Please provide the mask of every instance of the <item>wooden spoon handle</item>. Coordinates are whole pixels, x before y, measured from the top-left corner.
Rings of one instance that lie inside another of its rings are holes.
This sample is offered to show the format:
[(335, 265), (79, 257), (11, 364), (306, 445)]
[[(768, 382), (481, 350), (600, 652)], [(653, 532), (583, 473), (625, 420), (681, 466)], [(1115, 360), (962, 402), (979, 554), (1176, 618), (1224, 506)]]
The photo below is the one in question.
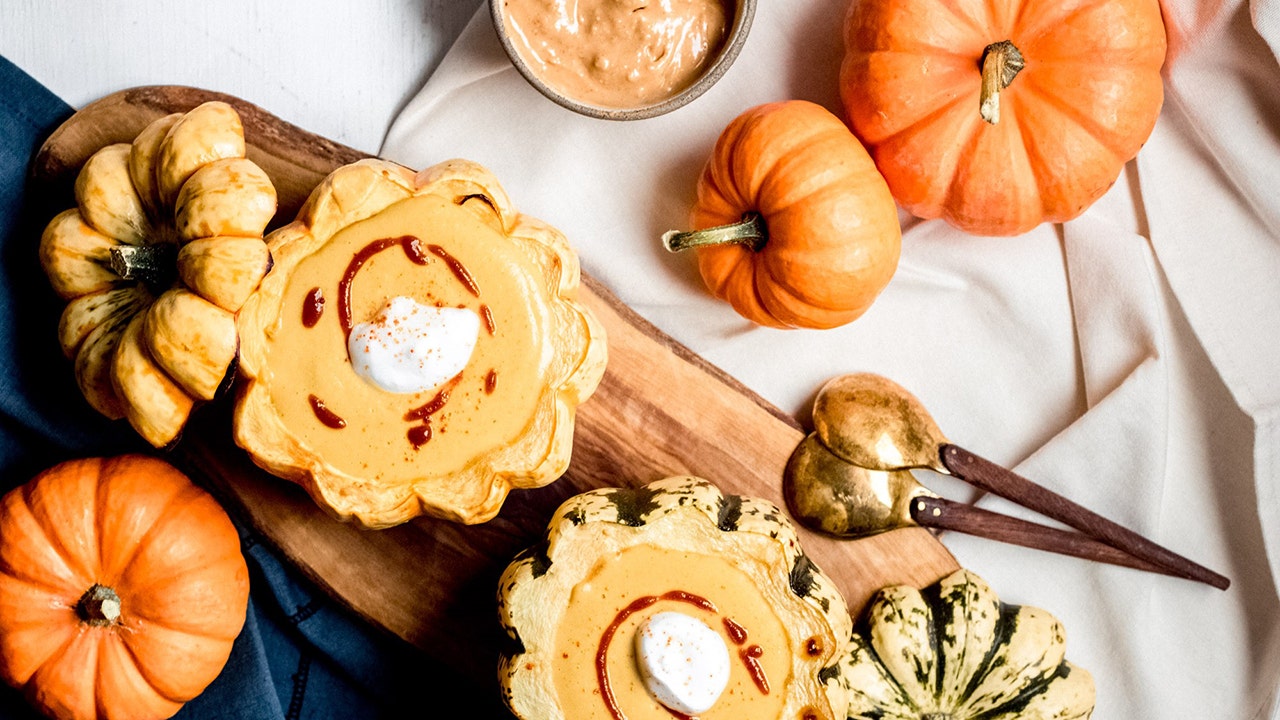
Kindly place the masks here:
[(922, 496), (912, 500), (909, 511), (916, 523), (925, 527), (958, 532), (1035, 549), (1116, 565), (1181, 577), (1187, 577), (1168, 568), (1139, 559), (1114, 547), (1082, 533), (1043, 525), (938, 497)]
[(940, 457), (944, 466), (957, 477), (977, 487), (1003, 497), (1060, 522), (1137, 558), (1168, 569), (1173, 574), (1208, 584), (1223, 591), (1230, 585), (1229, 579), (1163, 547), (1140, 535), (1070, 500), (1011, 471), (955, 445), (945, 444), (940, 447)]

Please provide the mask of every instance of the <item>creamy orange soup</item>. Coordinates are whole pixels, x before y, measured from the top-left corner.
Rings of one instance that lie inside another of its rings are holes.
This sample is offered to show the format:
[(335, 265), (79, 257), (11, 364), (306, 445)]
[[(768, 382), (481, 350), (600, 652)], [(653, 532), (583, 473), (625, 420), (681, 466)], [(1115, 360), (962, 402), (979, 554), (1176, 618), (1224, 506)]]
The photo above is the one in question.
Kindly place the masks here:
[[(528, 245), (507, 238), (474, 213), (440, 197), (428, 195), (402, 201), (337, 233), (327, 244), (297, 265), (286, 286), (279, 322), (268, 334), (267, 353), (272, 398), (288, 428), (309, 447), (322, 449), (326, 460), (342, 471), (377, 480), (396, 481), (455, 471), (480, 453), (515, 439), (530, 421), (545, 385), (547, 314), (546, 281), (534, 275), (542, 270)], [(369, 322), (393, 296), (406, 296), (426, 305), (469, 308), (485, 317), (471, 359), (460, 375), (442, 387), (403, 395), (383, 390), (355, 374), (347, 352), (347, 330), (340, 318), (340, 291), (344, 277), (349, 277), (351, 321)], [(351, 262), (374, 243), (407, 235), (418, 237), (421, 265), (398, 242), (372, 254), (354, 271)], [(323, 310), (315, 317), (314, 296), (323, 296)]]
[[(641, 545), (601, 558), (591, 573), (573, 589), (556, 636), (554, 683), (565, 717), (577, 720), (615, 720), (603, 692), (612, 692), (618, 712), (629, 720), (672, 720), (673, 715), (649, 695), (640, 676), (634, 656), (634, 637), (643, 620), (659, 612), (673, 610), (698, 618), (721, 635), (730, 653), (731, 673), (728, 685), (712, 709), (697, 716), (702, 720), (779, 716), (791, 673), (793, 651), (804, 639), (793, 639), (761, 594), (761, 590), (745, 572), (721, 557)], [(601, 654), (601, 638), (606, 639), (604, 654), (607, 691), (603, 690), (597, 662)], [(714, 611), (671, 595), (672, 591), (710, 602)], [(628, 614), (629, 605), (652, 597), (658, 600)], [(744, 655), (758, 646), (755, 672)], [(770, 690), (763, 693), (757, 682), (762, 675)]]

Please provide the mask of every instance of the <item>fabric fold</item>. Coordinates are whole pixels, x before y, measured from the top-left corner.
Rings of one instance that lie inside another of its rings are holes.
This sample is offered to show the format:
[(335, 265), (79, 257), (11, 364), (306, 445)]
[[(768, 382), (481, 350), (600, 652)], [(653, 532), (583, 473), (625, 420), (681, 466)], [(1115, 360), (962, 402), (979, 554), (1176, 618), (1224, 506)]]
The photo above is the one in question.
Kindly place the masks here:
[[(657, 244), (662, 231), (683, 228), (699, 172), (721, 127), (753, 104), (797, 97), (835, 108), (845, 0), (813, 0), (804, 3), (760, 4), (743, 54), (720, 82), (697, 101), (666, 116), (628, 123), (590, 120), (558, 107), (532, 89), (513, 68), (496, 70), (503, 57), (497, 38), (476, 18), (454, 52), (475, 64), (444, 65), (395, 122), (382, 155), (414, 167), (458, 155), (489, 165), (521, 210), (560, 227), (582, 257), (583, 268), (641, 315), (778, 406), (803, 418), (818, 386), (838, 373), (869, 370), (889, 376), (919, 396), (954, 442), (999, 462), (1233, 579), (1226, 593), (1185, 581), (948, 534), (946, 546), (1011, 601), (1043, 607), (1062, 616), (1071, 637), (1067, 656), (1093, 673), (1098, 685), (1098, 718), (1263, 717), (1271, 712), (1280, 670), (1280, 611), (1263, 538), (1277, 524), (1274, 414), (1276, 323), (1250, 336), (1249, 327), (1280, 316), (1270, 218), (1280, 212), (1273, 193), (1280, 164), (1272, 155), (1275, 76), (1253, 56), (1261, 46), (1242, 0), (1217, 4), (1178, 0), (1163, 3), (1172, 41), (1165, 110), (1152, 137), (1111, 190), (1082, 217), (1061, 226), (1043, 225), (1018, 238), (981, 238), (903, 215), (903, 251), (897, 274), (866, 316), (832, 331), (780, 331), (753, 327), (707, 295), (689, 257), (667, 255)], [(1273, 3), (1255, 0), (1253, 24), (1274, 28)], [(1240, 212), (1252, 215), (1236, 236), (1222, 220)], [(993, 497), (982, 504), (1028, 515)], [(1188, 102), (1200, 103), (1204, 114), (1186, 112)]]
[[(1139, 163), (1145, 200), (1149, 209), (1152, 242), (1160, 263), (1194, 331), (1239, 407), (1255, 420), (1252, 472), (1259, 501), (1273, 496), (1280, 485), (1280, 469), (1267, 445), (1280, 395), (1275, 369), (1280, 353), (1280, 296), (1274, 279), (1280, 275), (1280, 204), (1274, 192), (1280, 181), (1280, 66), (1274, 53), (1280, 38), (1275, 2), (1222, 3), (1213, 23), (1194, 16), (1192, 3), (1178, 3), (1167, 13), (1170, 36), (1181, 51), (1165, 69), (1168, 98), (1164, 115)], [(1280, 512), (1275, 503), (1259, 502), (1257, 509), (1273, 579), (1280, 577)], [(1247, 458), (1223, 459), (1245, 471)]]

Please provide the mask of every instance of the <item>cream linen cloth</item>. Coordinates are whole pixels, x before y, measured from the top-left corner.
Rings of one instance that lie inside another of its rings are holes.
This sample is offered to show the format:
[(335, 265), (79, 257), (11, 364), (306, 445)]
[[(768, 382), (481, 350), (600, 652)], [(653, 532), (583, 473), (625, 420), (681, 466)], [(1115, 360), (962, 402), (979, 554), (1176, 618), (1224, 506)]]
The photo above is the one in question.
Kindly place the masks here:
[[(986, 578), (1005, 601), (1047, 608), (1066, 624), (1069, 659), (1094, 673), (1098, 693), (1096, 719), (1273, 718), (1280, 675), (1280, 609), (1274, 579), (1280, 570), (1280, 124), (1280, 8), (1276, 2), (1170, 0), (1165, 12), (1171, 46), (1165, 107), (1154, 134), (1108, 195), (1074, 222), (1042, 226), (1018, 238), (975, 238), (942, 223), (903, 216), (903, 256), (896, 276), (871, 310), (852, 325), (830, 331), (781, 331), (754, 327), (705, 292), (690, 257), (667, 254), (659, 244), (662, 231), (684, 228), (697, 176), (719, 131), (743, 109), (762, 102), (801, 97), (838, 111), (836, 83), (846, 0), (761, 0), (748, 41), (732, 70), (702, 98), (666, 116), (629, 123), (592, 120), (561, 109), (530, 88), (505, 58), (483, 7), (427, 83), (392, 125), (381, 154), (416, 168), (458, 156), (480, 161), (495, 172), (519, 208), (561, 228), (580, 253), (584, 268), (643, 316), (780, 407), (805, 419), (816, 388), (832, 376), (865, 369), (882, 373), (917, 393), (952, 439), (1231, 577), (1230, 591), (948, 533), (943, 540), (962, 564)], [(922, 473), (925, 484), (956, 499), (975, 499), (974, 492), (953, 480)], [(977, 498), (992, 509), (1036, 517), (997, 498)]]

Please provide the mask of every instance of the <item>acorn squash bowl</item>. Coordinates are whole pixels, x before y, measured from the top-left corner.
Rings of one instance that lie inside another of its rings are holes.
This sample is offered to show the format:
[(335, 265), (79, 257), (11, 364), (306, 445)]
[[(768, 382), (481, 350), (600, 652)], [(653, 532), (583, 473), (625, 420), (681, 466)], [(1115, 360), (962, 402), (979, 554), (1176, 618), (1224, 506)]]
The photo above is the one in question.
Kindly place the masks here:
[(494, 176), (477, 163), (455, 159), (416, 172), (385, 160), (367, 159), (336, 169), (314, 190), (294, 220), (266, 237), (276, 264), (237, 316), (241, 336), (240, 381), (234, 418), (234, 439), (260, 467), (302, 486), (329, 514), (373, 528), (391, 527), (423, 514), (471, 525), (495, 517), (511, 489), (545, 486), (565, 472), (570, 458), (576, 406), (592, 394), (603, 374), (607, 356), (604, 328), (578, 300), (579, 262), (564, 236), (551, 226), (517, 211)]

